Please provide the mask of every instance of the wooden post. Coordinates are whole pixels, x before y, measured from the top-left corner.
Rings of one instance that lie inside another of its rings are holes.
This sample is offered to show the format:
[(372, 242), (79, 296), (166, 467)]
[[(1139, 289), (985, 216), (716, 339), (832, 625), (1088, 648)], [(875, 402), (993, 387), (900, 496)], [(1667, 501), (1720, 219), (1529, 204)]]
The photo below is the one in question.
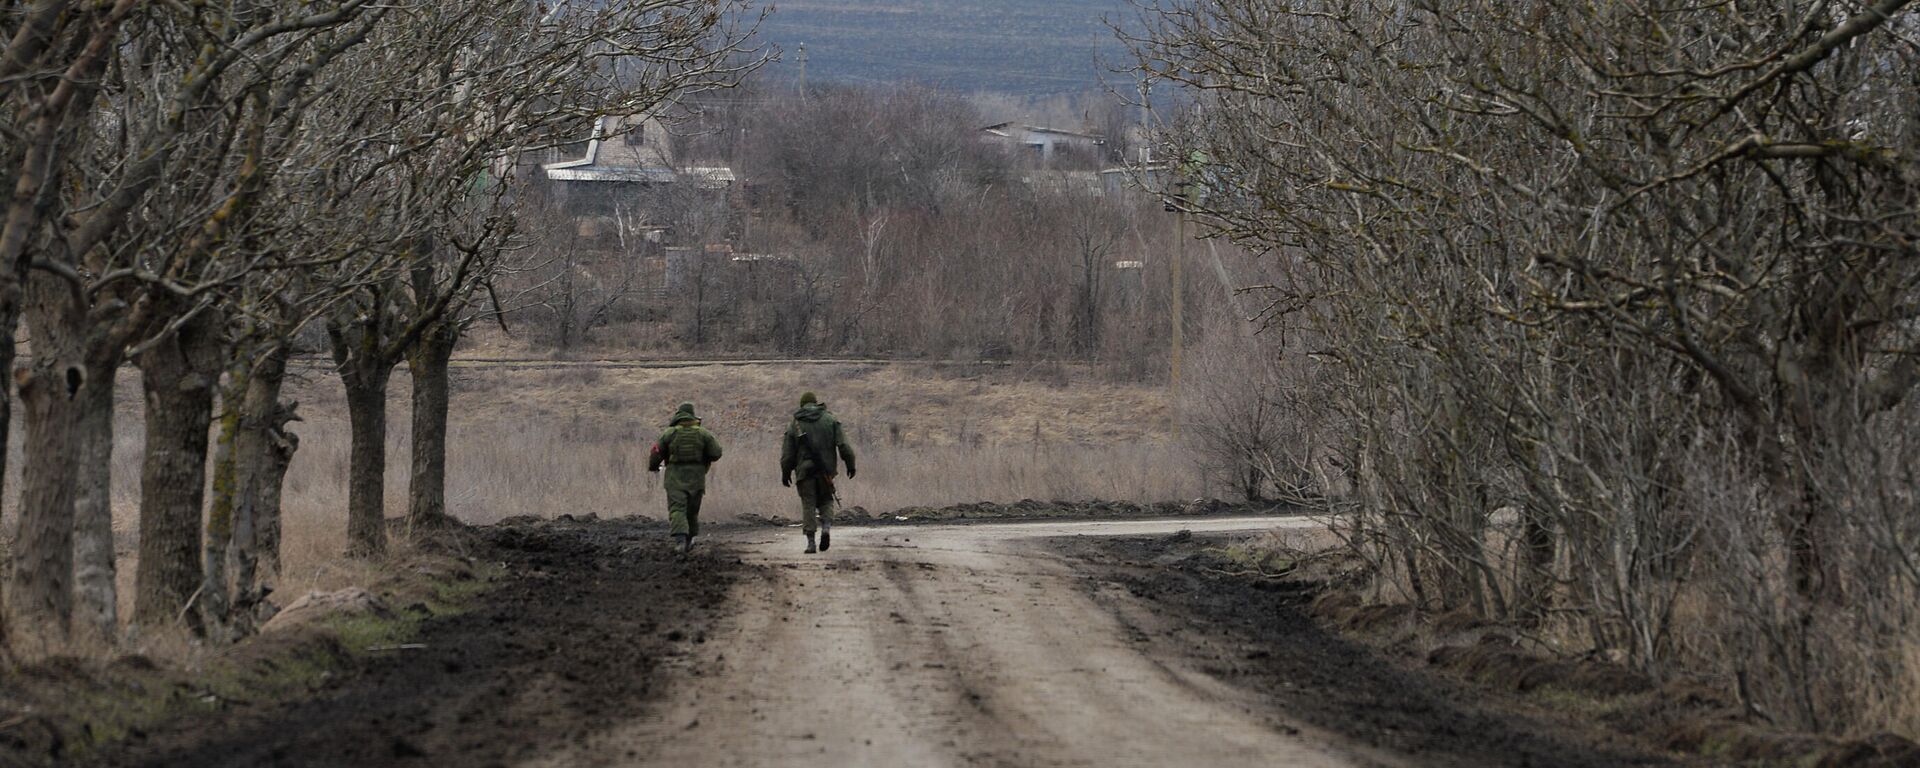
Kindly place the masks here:
[[(1170, 260), (1170, 305), (1171, 327), (1170, 372), (1170, 398), (1174, 409), (1172, 429), (1174, 436), (1178, 438), (1180, 431), (1180, 419), (1178, 414), (1181, 392), (1184, 338), (1183, 315), (1184, 310), (1183, 281), (1183, 264), (1187, 238), (1185, 210), (1176, 210), (1175, 215), (1175, 241)], [(1177, 198), (1177, 206), (1184, 204), (1184, 189)]]

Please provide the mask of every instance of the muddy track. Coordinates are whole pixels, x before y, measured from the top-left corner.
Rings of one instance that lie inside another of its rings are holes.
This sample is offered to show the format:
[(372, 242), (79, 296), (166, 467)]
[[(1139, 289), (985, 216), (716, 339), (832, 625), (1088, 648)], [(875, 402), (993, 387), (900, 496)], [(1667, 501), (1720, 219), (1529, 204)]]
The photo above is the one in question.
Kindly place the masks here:
[(831, 553), (805, 556), (791, 528), (737, 528), (723, 532), (685, 563), (667, 551), (659, 529), (628, 523), (531, 523), (489, 529), (490, 550), (517, 574), (482, 609), (429, 626), (418, 651), (369, 663), (308, 702), (247, 707), (157, 734), (102, 764), (118, 766), (1024, 766), (1572, 766), (1582, 768), (1660, 764), (1623, 746), (1596, 741), (1568, 726), (1480, 707), (1468, 691), (1408, 670), (1322, 632), (1293, 608), (1299, 597), (1156, 566), (1165, 534), (1186, 528), (1200, 534), (1315, 524), (1301, 517), (1160, 521), (1052, 522), (841, 529)]
[(308, 701), (239, 707), (160, 730), (93, 764), (111, 766), (509, 766), (583, 741), (630, 718), (659, 693), (662, 665), (700, 646), (713, 619), (720, 614), (731, 579), (742, 567), (709, 551), (684, 561), (670, 551), (659, 528), (643, 524), (604, 522), (590, 524), (544, 523), (486, 529), (478, 556), (504, 561), (512, 577), (473, 611), (432, 622), (416, 641), (426, 647), (372, 659)]
[(662, 705), (629, 725), (532, 763), (539, 766), (837, 766), (856, 765), (967, 766), (1262, 765), (1335, 766), (1362, 764), (1346, 746), (1316, 738), (1244, 694), (1194, 678), (1182, 660), (1142, 653), (1117, 617), (1079, 590), (1072, 562), (1046, 552), (1045, 536), (1167, 531), (1174, 526), (1222, 529), (1311, 523), (1299, 518), (992, 524), (843, 530), (827, 556), (803, 555), (799, 536), (788, 529), (755, 529), (733, 533), (725, 543), (765, 569), (759, 578), (738, 581), (729, 599), (731, 608), (696, 667), (672, 684)]
[(737, 584), (704, 660), (668, 686), (666, 702), (630, 724), (536, 761), (533, 765), (782, 766), (904, 765), (925, 766), (1574, 766), (1660, 765), (1660, 760), (1598, 742), (1559, 725), (1477, 707), (1473, 693), (1410, 671), (1318, 630), (1280, 595), (1217, 585), (1153, 565), (1160, 552), (1099, 548), (1109, 537), (1316, 525), (1303, 517), (1169, 521), (1048, 522), (844, 530), (829, 556), (804, 556), (797, 534), (765, 529), (732, 533), (727, 543), (767, 570)]
[[(1261, 691), (1273, 707), (1349, 741), (1379, 748), (1411, 764), (1426, 766), (1552, 766), (1570, 768), (1672, 765), (1671, 759), (1604, 729), (1514, 697), (1495, 694), (1380, 656), (1377, 651), (1323, 629), (1305, 610), (1313, 595), (1310, 585), (1220, 575), (1182, 562), (1193, 547), (1179, 537), (1081, 539), (1063, 544), (1060, 551), (1083, 560), (1089, 584), (1123, 586), (1125, 594), (1105, 601), (1119, 614), (1139, 624), (1154, 644), (1184, 648), (1205, 673), (1238, 688)], [(1112, 596), (1116, 592), (1094, 588), (1094, 592)]]

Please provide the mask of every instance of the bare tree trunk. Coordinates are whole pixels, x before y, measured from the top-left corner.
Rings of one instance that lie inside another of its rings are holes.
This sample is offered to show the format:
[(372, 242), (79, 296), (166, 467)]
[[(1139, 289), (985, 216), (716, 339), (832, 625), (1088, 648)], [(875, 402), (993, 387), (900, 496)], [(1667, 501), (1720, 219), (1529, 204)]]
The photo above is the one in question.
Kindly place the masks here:
[(558, 347), (563, 350), (569, 350), (573, 347), (579, 300), (577, 294), (576, 277), (577, 263), (570, 248), (562, 264), (558, 289), (559, 295), (556, 310), (558, 325), (556, 330)]
[(412, 425), (408, 523), (410, 531), (441, 524), (447, 516), (445, 498), (448, 414), (450, 397), (449, 362), (459, 337), (458, 327), (444, 322), (421, 337), (410, 352), (408, 360), (412, 378)]
[(33, 640), (47, 646), (68, 640), (73, 595), (73, 547), (76, 470), (76, 411), (87, 374), (77, 347), (76, 314), (65, 303), (65, 284), (47, 285), (52, 278), (41, 277), (28, 284), (26, 313), (34, 338), (33, 363), (16, 374), (25, 423), (25, 460), (22, 473), (21, 516), (13, 560), (12, 590), (17, 627), (33, 632)]
[(1829, 577), (1821, 526), (1824, 522), (1823, 503), (1811, 483), (1803, 483), (1798, 499), (1791, 504), (1787, 529), (1789, 557), (1789, 575), (1794, 591), (1799, 597), (1812, 603), (1833, 602), (1837, 591)]
[(203, 583), (202, 520), (211, 419), (220, 363), (219, 325), (204, 315), (188, 323), (139, 357), (146, 397), (146, 440), (141, 482), (140, 556), (136, 576), (135, 621), (147, 625), (168, 624), (185, 614), (192, 620), (199, 617), (186, 610)]
[(106, 355), (90, 355), (87, 379), (76, 400), (74, 551), (75, 629), (77, 636), (88, 642), (111, 645), (118, 630), (116, 566), (111, 499), (111, 466), (114, 437), (114, 382), (120, 358), (117, 349)]
[[(282, 493), (286, 474), (299, 443), (298, 436), (283, 427), (275, 433), (257, 483), (258, 496), (256, 541), (259, 566), (267, 575), (277, 577), (281, 572), (281, 543)], [(282, 412), (282, 418), (294, 419), (292, 405), (288, 404)]]
[(234, 449), (236, 498), (233, 523), (233, 542), (229, 554), (236, 608), (244, 612), (266, 595), (260, 588), (263, 569), (269, 577), (279, 573), (279, 503), (281, 482), (298, 440), (284, 429), (286, 424), (296, 418), (293, 404), (280, 401), (289, 349), (286, 343), (277, 341), (248, 373), (245, 391), (239, 403), (238, 429)]
[(217, 433), (212, 446), (211, 495), (205, 517), (205, 549), (203, 555), (203, 579), (200, 605), (211, 635), (214, 627), (229, 624), (232, 604), (228, 568), (235, 528), (235, 509), (237, 502), (235, 445), (241, 422), (241, 396), (247, 385), (249, 366), (244, 359), (251, 351), (236, 347), (235, 356), (243, 359), (229, 365), (226, 383), (219, 388), (219, 403), (216, 415)]
[[(12, 372), (17, 354), (15, 335), (19, 320), (20, 289), (10, 264), (0, 263), (0, 373)], [(11, 433), (12, 397), (12, 383), (0, 378), (0, 498), (4, 498), (4, 480)], [(0, 655), (9, 646), (9, 637), (4, 603), (0, 603)], [(11, 559), (11, 552), (5, 552), (3, 563)]]
[(65, 642), (72, 605), (74, 488), (75, 478), (74, 402), (85, 376), (80, 366), (36, 357), (32, 366), (20, 373), (18, 384), (25, 423), (25, 460), (22, 476), (20, 529), (13, 558), (13, 581), (11, 588), (18, 626), (36, 628), (39, 641)]
[(1523, 582), (1515, 590), (1521, 618), (1531, 624), (1544, 618), (1553, 604), (1555, 584), (1553, 569), (1556, 556), (1555, 536), (1547, 513), (1532, 504), (1524, 504), (1520, 507), (1524, 572), (1520, 576)]
[(392, 373), (400, 358), (399, 350), (388, 348), (391, 317), (384, 312), (385, 292), (375, 291), (372, 308), (357, 317), (335, 319), (327, 328), (337, 372), (346, 394), (351, 436), (348, 487), (348, 556), (373, 558), (383, 555), (386, 549), (384, 492), (386, 467), (387, 391)]
[(343, 372), (342, 379), (346, 392), (351, 432), (348, 514), (349, 556), (378, 557), (386, 550), (385, 532), (384, 487), (386, 462), (387, 390), (392, 368), (380, 363)]

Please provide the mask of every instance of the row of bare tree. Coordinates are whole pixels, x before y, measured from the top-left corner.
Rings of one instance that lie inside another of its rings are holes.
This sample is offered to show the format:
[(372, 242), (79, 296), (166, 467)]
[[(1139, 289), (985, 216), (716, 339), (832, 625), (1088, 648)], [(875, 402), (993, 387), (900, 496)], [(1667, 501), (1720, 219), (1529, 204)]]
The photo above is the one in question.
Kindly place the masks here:
[(1274, 273), (1267, 336), (1248, 356), (1257, 404), (1230, 407), (1297, 427), (1269, 431), (1245, 466), (1337, 513), (1379, 586), (1422, 606), (1527, 622), (1564, 650), (1617, 656), (1659, 676), (1706, 675), (1762, 719), (1832, 732), (1920, 731), (1920, 705), (1909, 692), (1920, 675), (1920, 402), (1920, 24), (1904, 0), (1738, 0), (1709, 3), (1567, 3), (1548, 0), (1172, 0), (1147, 6), (1148, 31), (1133, 42), (1146, 75), (1187, 85), (1197, 108), (1164, 136), (1199, 189), (1191, 208), (1218, 233), (1266, 252)]
[[(408, 519), (417, 526), (443, 517), (448, 357), (463, 328), (489, 312), (489, 285), (517, 244), (515, 157), (600, 115), (638, 112), (680, 93), (726, 84), (754, 61), (738, 57), (738, 4), (706, 0), (401, 2), (260, 0), (215, 4), (34, 0), (0, 13), (0, 155), (8, 198), (0, 238), (0, 363), (15, 370), (25, 438), (18, 536), (12, 549), (7, 635), (15, 651), (38, 652), (119, 638), (110, 485), (114, 379), (124, 362), (140, 368), (146, 418), (133, 624), (158, 627), (183, 622), (213, 636), (241, 633), (277, 567), (280, 482), (298, 441), (285, 427), (297, 416), (279, 392), (294, 338), (304, 327), (324, 326), (350, 404), (353, 438), (348, 519), (353, 555), (378, 556), (385, 548), (384, 452), (387, 380), (401, 361), (414, 371), (413, 470)], [(27, 344), (16, 365), (16, 330), (24, 318)], [(6, 435), (11, 399), (0, 401), (0, 440)]]

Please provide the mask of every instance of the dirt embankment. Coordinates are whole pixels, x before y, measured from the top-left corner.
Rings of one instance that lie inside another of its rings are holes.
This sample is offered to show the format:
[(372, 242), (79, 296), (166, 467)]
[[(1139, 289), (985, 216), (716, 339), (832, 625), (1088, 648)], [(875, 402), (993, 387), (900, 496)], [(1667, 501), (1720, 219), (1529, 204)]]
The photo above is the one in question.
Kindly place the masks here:
[(1311, 586), (1269, 579), (1223, 576), (1210, 564), (1189, 556), (1201, 548), (1198, 538), (1171, 536), (1062, 542), (1066, 551), (1100, 567), (1101, 578), (1121, 582), (1133, 597), (1147, 601), (1186, 624), (1241, 638), (1238, 656), (1216, 656), (1207, 671), (1240, 687), (1263, 691), (1283, 709), (1307, 724), (1411, 759), (1413, 764), (1439, 766), (1561, 766), (1565, 768), (1671, 765), (1671, 758), (1610, 734), (1495, 706), (1483, 693), (1396, 664), (1363, 645), (1322, 628), (1305, 610), (1313, 595)]
[(1433, 765), (1664, 765), (1901, 768), (1920, 765), (1920, 747), (1894, 736), (1842, 741), (1782, 732), (1752, 722), (1737, 707), (1702, 684), (1684, 681), (1661, 685), (1624, 667), (1590, 659), (1553, 658), (1523, 649), (1518, 639), (1500, 628), (1454, 615), (1420, 616), (1404, 606), (1362, 606), (1351, 593), (1301, 579), (1276, 578), (1272, 572), (1220, 557), (1214, 543), (1186, 536), (1077, 541), (1067, 545), (1072, 552), (1104, 566), (1137, 597), (1152, 601), (1192, 624), (1240, 634), (1266, 646), (1239, 659), (1220, 659), (1218, 670), (1244, 684), (1272, 692), (1282, 705), (1307, 722)]
[(718, 613), (738, 564), (703, 550), (681, 559), (651, 521), (517, 521), (478, 531), (472, 556), (504, 565), (507, 578), (468, 611), (427, 622), (405, 642), (373, 655), (356, 655), (312, 690), (272, 700), (221, 702), (216, 711), (172, 721), (80, 762), (103, 766), (312, 766), (420, 764), (473, 766), (510, 765), (631, 718), (659, 684), (658, 667), (706, 640), (707, 629)]

